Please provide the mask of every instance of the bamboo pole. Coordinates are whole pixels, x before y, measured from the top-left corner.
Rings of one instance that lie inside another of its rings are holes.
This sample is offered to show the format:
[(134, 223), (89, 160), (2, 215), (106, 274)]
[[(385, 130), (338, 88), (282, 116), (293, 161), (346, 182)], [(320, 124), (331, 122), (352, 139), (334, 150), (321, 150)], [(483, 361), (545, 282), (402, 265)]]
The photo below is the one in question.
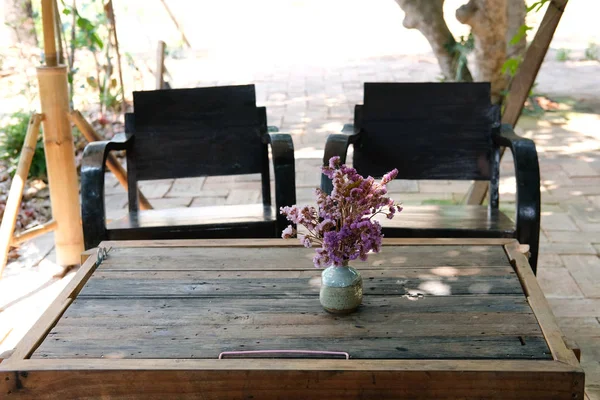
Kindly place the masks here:
[(16, 246), (22, 243), (32, 239), (42, 234), (56, 230), (58, 225), (55, 220), (51, 220), (46, 223), (27, 230), (19, 234), (12, 237), (11, 245)]
[(157, 61), (155, 73), (156, 85), (157, 90), (163, 89), (164, 83), (164, 63), (165, 49), (166, 45), (164, 41), (158, 41), (157, 52)]
[(180, 34), (182, 39), (186, 45), (190, 48), (192, 47), (189, 42), (178, 22), (174, 15), (166, 3), (165, 0), (161, 0), (161, 2), (175, 25)]
[[(74, 110), (69, 113), (69, 118), (74, 125), (80, 130), (88, 142), (100, 141), (103, 140), (93, 128), (85, 119), (79, 111)], [(115, 176), (121, 185), (128, 190), (127, 173), (122, 166), (116, 159), (113, 154), (109, 154), (107, 158), (107, 166)], [(139, 206), (141, 210), (148, 210), (153, 208), (147, 199), (139, 189), (138, 190)]]
[(56, 39), (58, 47), (57, 51), (58, 57), (58, 64), (64, 64), (65, 60), (63, 46), (63, 38), (62, 25), (59, 11), (58, 6), (56, 0), (53, 0), (54, 19), (55, 25), (55, 30), (57, 37)]
[(3, 217), (0, 226), (0, 279), (7, 262), (9, 250), (21, 202), (23, 192), (35, 150), (39, 133), (40, 124), (43, 118), (41, 114), (33, 114), (30, 120), (19, 159), (17, 170), (12, 182)]
[[(525, 102), (534, 83), (539, 70), (568, 1), (569, 0), (551, 0), (549, 6), (545, 13), (539, 28), (526, 53), (523, 61), (512, 81), (506, 100), (505, 108), (502, 117), (502, 122), (515, 126), (521, 114)], [(467, 194), (467, 204), (482, 204), (487, 194), (489, 183), (485, 181), (478, 181), (473, 184)], [(503, 148), (501, 155), (505, 152)]]
[(44, 118), (43, 124), (44, 142), (53, 218), (57, 221), (58, 226), (55, 236), (55, 243), (57, 255), (57, 264), (64, 266), (79, 264), (80, 254), (84, 248), (81, 223), (78, 179), (75, 162), (75, 152), (71, 128), (68, 118), (69, 107), (67, 77), (67, 70), (65, 66), (55, 67), (38, 67), (37, 72), (39, 85), (41, 108)]
[(53, 67), (58, 65), (58, 57), (56, 47), (55, 19), (54, 16), (54, 0), (41, 0), (42, 10), (43, 35), (44, 45), (44, 52), (47, 67)]

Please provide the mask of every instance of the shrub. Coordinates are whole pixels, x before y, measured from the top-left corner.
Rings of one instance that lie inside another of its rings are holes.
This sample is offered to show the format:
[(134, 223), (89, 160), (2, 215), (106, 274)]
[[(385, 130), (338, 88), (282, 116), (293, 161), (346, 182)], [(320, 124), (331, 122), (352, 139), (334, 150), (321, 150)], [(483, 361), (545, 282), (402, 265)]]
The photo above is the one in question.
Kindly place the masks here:
[[(16, 171), (19, 158), (24, 142), (30, 117), (29, 114), (22, 112), (16, 112), (5, 120), (0, 128), (0, 160), (7, 164), (9, 172), (12, 177)], [(46, 177), (46, 165), (42, 135), (39, 135), (31, 165), (29, 172), (29, 177), (43, 178)]]

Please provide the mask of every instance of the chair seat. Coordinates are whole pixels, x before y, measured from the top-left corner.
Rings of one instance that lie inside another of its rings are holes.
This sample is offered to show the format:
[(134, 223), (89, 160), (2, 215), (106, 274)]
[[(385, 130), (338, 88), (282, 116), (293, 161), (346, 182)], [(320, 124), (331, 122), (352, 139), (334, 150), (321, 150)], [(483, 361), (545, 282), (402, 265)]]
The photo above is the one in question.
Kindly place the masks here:
[(382, 224), (384, 235), (388, 237), (487, 237), (493, 238), (514, 237), (515, 233), (515, 223), (503, 213), (497, 210), (489, 211), (487, 206), (445, 205), (432, 205), (420, 206), (406, 205), (402, 212), (398, 214), (391, 221), (381, 214), (376, 219)]
[(142, 239), (170, 239), (203, 238), (202, 232), (206, 233), (206, 238), (225, 237), (273, 237), (277, 234), (275, 207), (259, 204), (251, 205), (233, 205), (153, 210), (133, 212), (124, 217), (109, 223), (107, 227), (109, 239), (113, 240)]

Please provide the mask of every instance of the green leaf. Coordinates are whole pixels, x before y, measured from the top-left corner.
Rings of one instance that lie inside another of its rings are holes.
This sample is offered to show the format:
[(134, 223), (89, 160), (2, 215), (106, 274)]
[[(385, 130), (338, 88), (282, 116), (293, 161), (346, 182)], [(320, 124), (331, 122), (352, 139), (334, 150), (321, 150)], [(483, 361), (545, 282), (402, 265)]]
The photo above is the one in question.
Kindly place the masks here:
[(502, 73), (504, 74), (508, 72), (510, 76), (514, 76), (517, 70), (520, 65), (522, 60), (519, 58), (510, 58), (505, 61), (505, 62), (502, 67)]
[(549, 1), (550, 0), (541, 0), (534, 3), (526, 9), (526, 13), (528, 13), (530, 12), (537, 7), (536, 12), (539, 12), (543, 5)]
[(520, 26), (517, 32), (510, 41), (508, 45), (515, 45), (520, 42), (523, 38), (525, 38), (527, 31), (528, 31), (534, 28), (531, 27), (526, 25), (521, 25), (523, 26)]
[(71, 10), (67, 8), (64, 8), (62, 12), (65, 15), (69, 15), (71, 14)]

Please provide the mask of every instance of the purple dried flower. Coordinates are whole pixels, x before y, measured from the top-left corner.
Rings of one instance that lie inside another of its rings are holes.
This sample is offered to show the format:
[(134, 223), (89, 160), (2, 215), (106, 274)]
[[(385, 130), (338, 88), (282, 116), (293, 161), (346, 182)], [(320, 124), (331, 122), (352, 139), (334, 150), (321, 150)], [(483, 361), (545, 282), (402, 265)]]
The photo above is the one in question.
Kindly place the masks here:
[[(396, 213), (401, 211), (402, 207), (394, 202), (391, 198), (385, 196), (387, 192), (386, 184), (395, 178), (399, 172), (395, 169), (384, 175), (380, 182), (376, 182), (373, 177), (362, 178), (355, 169), (342, 164), (339, 157), (332, 157), (329, 161), (329, 165), (322, 168), (322, 173), (332, 180), (333, 188), (331, 195), (326, 195), (320, 188), (315, 190), (318, 209), (307, 206), (300, 208), (296, 206), (282, 208), (281, 212), (292, 224), (300, 224), (306, 227), (309, 233), (299, 239), (305, 247), (310, 247), (314, 244), (318, 245), (313, 261), (316, 267), (326, 267), (332, 264), (338, 266), (344, 265), (351, 260), (359, 259), (365, 261), (371, 251), (376, 252), (380, 251), (382, 238), (381, 225), (372, 218), (379, 213), (384, 215), (391, 220)], [(287, 238), (294, 236), (296, 232), (291, 225), (283, 231), (282, 237)]]

